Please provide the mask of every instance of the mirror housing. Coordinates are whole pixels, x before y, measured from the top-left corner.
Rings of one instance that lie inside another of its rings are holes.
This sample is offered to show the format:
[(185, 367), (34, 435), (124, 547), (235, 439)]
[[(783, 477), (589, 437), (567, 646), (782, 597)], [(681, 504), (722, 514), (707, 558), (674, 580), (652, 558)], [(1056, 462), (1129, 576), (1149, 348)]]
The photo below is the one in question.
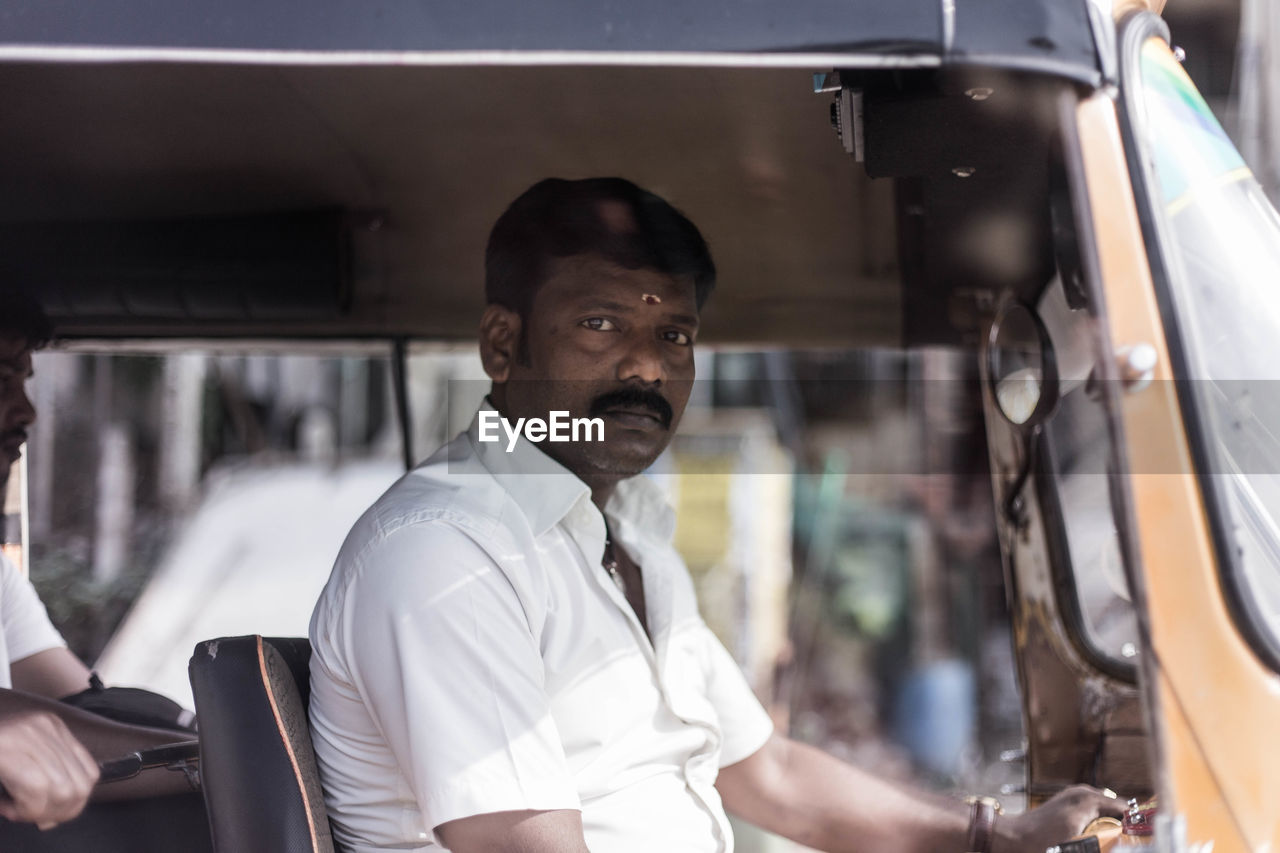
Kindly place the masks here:
[(1032, 428), (1044, 422), (1056, 407), (1059, 391), (1058, 374), (1052, 344), (1045, 326), (1032, 309), (1016, 299), (1007, 299), (1001, 305), (989, 329), (986, 352), (988, 377), (996, 407), (1007, 421), (1020, 429)]

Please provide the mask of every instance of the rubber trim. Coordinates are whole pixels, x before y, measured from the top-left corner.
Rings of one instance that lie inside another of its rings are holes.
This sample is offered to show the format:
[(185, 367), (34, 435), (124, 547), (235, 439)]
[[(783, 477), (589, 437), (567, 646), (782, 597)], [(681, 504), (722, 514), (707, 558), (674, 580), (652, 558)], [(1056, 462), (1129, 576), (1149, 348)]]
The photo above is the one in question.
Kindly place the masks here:
[(1041, 436), (1042, 446), (1034, 469), (1036, 498), (1040, 505), (1045, 538), (1049, 547), (1049, 560), (1052, 580), (1060, 612), (1064, 617), (1065, 632), (1072, 646), (1088, 664), (1110, 677), (1128, 684), (1137, 684), (1137, 669), (1134, 663), (1108, 655), (1090, 639), (1074, 578), (1075, 574), (1059, 496), (1058, 479), (1055, 473), (1056, 452), (1047, 434)]
[[(1045, 429), (1041, 438), (1044, 446), (1034, 469), (1036, 498), (1041, 507), (1041, 514), (1055, 596), (1068, 639), (1081, 657), (1090, 665), (1110, 677), (1130, 685), (1137, 685), (1137, 663), (1109, 655), (1094, 643), (1088, 631), (1075, 580), (1075, 571), (1061, 508), (1056, 470), (1056, 452)], [(1050, 171), (1050, 193), (1064, 192), (1068, 199), (1076, 244), (1075, 251), (1084, 285), (1088, 317), (1097, 322), (1103, 321), (1101, 278), (1087, 184), (1082, 173), (1081, 147), (1076, 119), (1076, 110), (1079, 100), (1064, 93), (1059, 105), (1059, 134), (1051, 150)], [(1143, 634), (1129, 550), (1125, 546), (1125, 513), (1116, 514), (1114, 502), (1110, 513), (1116, 525), (1125, 577), (1134, 599), (1131, 605), (1139, 622), (1139, 634)], [(1118, 449), (1121, 445), (1113, 398), (1109, 394), (1101, 401), (1112, 463), (1120, 470)], [(1093, 336), (1099, 351), (1099, 365), (1110, 364), (1110, 348), (1104, 336)], [(1103, 377), (1102, 388), (1113, 388), (1115, 383)], [(1119, 506), (1128, 506), (1129, 498), (1126, 492)]]

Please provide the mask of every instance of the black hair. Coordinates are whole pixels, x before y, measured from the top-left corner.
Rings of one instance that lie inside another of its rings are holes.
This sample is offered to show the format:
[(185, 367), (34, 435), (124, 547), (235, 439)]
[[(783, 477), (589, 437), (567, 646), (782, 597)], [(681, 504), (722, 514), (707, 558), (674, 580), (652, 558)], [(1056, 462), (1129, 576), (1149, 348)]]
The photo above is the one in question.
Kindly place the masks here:
[(49, 342), (53, 334), (53, 328), (40, 303), (22, 290), (0, 286), (0, 337), (24, 339), (28, 349), (39, 349)]
[[(485, 292), (487, 302), (499, 304), (527, 319), (535, 295), (556, 259), (585, 254), (595, 254), (628, 269), (652, 269), (674, 277), (690, 277), (694, 283), (696, 304), (700, 310), (715, 285), (715, 269), (707, 244), (694, 224), (665, 200), (625, 179), (612, 177), (571, 180), (552, 178), (542, 180), (521, 194), (498, 219), (490, 234), (485, 257)], [(610, 204), (621, 204), (630, 217), (613, 217), (606, 211)]]

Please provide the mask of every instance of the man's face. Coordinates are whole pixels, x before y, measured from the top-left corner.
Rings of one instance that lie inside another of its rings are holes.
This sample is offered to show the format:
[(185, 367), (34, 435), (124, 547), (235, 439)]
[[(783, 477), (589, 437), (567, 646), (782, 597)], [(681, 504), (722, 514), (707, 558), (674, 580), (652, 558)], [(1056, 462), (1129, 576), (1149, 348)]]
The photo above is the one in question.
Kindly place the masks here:
[(26, 341), (20, 338), (0, 337), (0, 492), (7, 484), (10, 466), (20, 457), (20, 448), (27, 438), (27, 429), (35, 418), (35, 410), (26, 394), (25, 383), (32, 373), (31, 351)]
[(649, 269), (629, 270), (593, 254), (559, 259), (538, 291), (520, 332), (527, 360), (513, 358), (499, 395), (504, 416), (510, 420), (521, 417), (547, 418), (550, 411), (568, 411), (570, 417), (600, 417), (604, 423), (603, 442), (543, 442), (539, 447), (583, 479), (634, 476), (649, 466), (669, 443), (685, 409), (694, 379), (693, 345), (698, 329), (698, 314), (693, 283)]

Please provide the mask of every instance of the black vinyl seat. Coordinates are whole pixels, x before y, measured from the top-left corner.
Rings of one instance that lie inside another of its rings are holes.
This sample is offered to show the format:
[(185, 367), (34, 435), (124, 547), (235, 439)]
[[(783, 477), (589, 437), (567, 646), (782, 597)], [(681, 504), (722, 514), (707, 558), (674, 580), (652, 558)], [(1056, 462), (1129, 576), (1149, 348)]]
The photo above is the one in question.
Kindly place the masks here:
[(200, 727), (200, 771), (215, 853), (333, 853), (334, 848), (310, 735), (308, 717), (310, 644), (306, 638), (266, 638), (256, 635), (209, 640), (197, 644), (188, 668)]

